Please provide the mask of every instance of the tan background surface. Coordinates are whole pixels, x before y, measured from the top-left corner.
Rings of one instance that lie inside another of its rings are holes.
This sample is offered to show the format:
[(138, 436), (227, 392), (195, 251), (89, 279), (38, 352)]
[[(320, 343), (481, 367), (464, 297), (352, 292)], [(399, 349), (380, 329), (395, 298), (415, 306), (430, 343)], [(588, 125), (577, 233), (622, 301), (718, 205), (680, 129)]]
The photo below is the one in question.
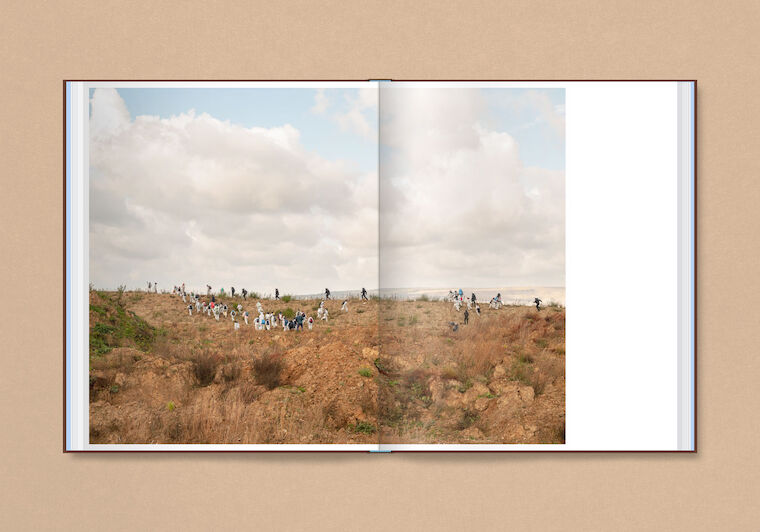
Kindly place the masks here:
[[(0, 171), (2, 186), (0, 195), (2, 304), (0, 308), (0, 529), (208, 529), (213, 528), (290, 529), (626, 530), (631, 529), (758, 530), (758, 379), (760, 328), (755, 302), (760, 292), (757, 272), (760, 255), (759, 35), (760, 1), (532, 2), (373, 2), (228, 3), (196, 2), (197, 7), (162, 7), (160, 2), (3, 2), (0, 11)], [(61, 80), (65, 78), (191, 79), (248, 78), (438, 78), (519, 79), (696, 78), (699, 82), (699, 312), (699, 454), (650, 454), (469, 454), (360, 455), (294, 454), (65, 455), (61, 453), (61, 325), (62, 107)], [(23, 312), (12, 311), (8, 304), (22, 302)]]

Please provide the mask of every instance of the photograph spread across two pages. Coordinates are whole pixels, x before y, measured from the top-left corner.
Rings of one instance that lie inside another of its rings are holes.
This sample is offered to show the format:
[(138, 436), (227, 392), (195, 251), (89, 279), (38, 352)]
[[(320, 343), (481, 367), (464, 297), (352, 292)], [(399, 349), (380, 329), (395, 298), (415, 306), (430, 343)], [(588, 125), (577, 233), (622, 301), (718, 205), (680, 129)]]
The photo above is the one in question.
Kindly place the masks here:
[(695, 451), (694, 258), (694, 82), (205, 82), (65, 81), (66, 322), (64, 450), (71, 451), (180, 450), (499, 451)]

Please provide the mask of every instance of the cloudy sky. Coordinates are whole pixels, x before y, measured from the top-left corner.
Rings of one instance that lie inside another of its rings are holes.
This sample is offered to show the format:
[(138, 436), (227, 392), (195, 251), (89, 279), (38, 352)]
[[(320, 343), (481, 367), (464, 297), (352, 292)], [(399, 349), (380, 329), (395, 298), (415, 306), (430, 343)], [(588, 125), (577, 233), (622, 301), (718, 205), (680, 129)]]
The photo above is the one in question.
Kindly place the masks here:
[(157, 281), (162, 289), (184, 282), (189, 287), (235, 287), (267, 293), (315, 293), (327, 287), (336, 290), (378, 286), (377, 90), (371, 89), (134, 89), (94, 89), (90, 95), (90, 281), (97, 287), (145, 287), (147, 281)]
[(379, 116), (377, 89), (94, 89), (90, 94), (90, 280), (97, 288), (142, 287), (154, 280), (164, 289), (183, 282), (194, 288), (232, 286), (267, 293), (317, 293), (327, 286), (334, 290), (370, 288), (385, 287), (425, 287), (564, 286), (564, 90), (480, 89), (414, 89), (401, 87), (381, 90)]
[(418, 88), (392, 87), (381, 91), (380, 279), (382, 287), (453, 287), (565, 286), (565, 208), (565, 149), (564, 90)]

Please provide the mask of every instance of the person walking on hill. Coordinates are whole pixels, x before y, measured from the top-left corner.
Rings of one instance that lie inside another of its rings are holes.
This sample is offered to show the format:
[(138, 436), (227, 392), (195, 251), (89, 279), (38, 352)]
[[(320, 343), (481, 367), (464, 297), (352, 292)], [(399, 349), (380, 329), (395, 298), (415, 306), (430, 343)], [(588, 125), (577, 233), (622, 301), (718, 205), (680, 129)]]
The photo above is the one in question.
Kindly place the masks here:
[(330, 299), (330, 290), (327, 288), (325, 288), (325, 299), (328, 300)]
[(279, 292), (278, 288), (275, 288), (275, 300), (279, 300), (280, 298)]
[(235, 289), (234, 287), (235, 286), (231, 287), (231, 297), (235, 298)]
[(212, 286), (211, 288), (211, 286), (207, 284), (207, 296), (211, 295)]
[(542, 300), (536, 297), (534, 300), (534, 302), (536, 306), (537, 311), (540, 311), (540, 305), (542, 301)]
[(367, 293), (366, 288), (363, 287), (361, 291), (361, 299), (364, 301), (368, 301)]
[(467, 325), (469, 320), (469, 311), (467, 310), (465, 310), (464, 315), (464, 325)]
[(245, 301), (247, 294), (247, 291), (244, 287), (241, 291), (242, 296)]

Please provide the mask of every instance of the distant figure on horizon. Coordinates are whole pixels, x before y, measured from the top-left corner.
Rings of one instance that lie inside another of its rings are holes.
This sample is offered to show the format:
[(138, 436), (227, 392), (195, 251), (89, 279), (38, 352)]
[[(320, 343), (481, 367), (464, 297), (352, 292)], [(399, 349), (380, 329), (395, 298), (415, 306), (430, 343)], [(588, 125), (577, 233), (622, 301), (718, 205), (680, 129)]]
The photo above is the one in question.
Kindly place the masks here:
[(325, 288), (325, 299), (328, 300), (330, 299), (330, 290), (327, 288)]
[(157, 282), (154, 282), (154, 293), (157, 293)]
[(148, 288), (149, 293), (152, 288), (152, 284), (151, 282), (147, 282)]
[(471, 295), (471, 300), (472, 304), (475, 304), (476, 302), (476, 294), (473, 292)]
[(469, 311), (467, 310), (465, 310), (464, 315), (464, 325), (467, 325), (469, 320)]
[(275, 288), (275, 300), (279, 300), (280, 299), (279, 292), (278, 288)]
[(231, 297), (235, 298), (235, 289), (234, 287), (235, 286), (231, 287)]
[(211, 295), (211, 291), (212, 287), (211, 286), (207, 284), (207, 296)]
[(361, 293), (361, 299), (364, 300), (368, 300), (367, 293), (366, 289), (363, 286)]
[(534, 300), (534, 302), (536, 306), (537, 311), (540, 311), (540, 305), (542, 301), (542, 300), (536, 297)]
[(242, 296), (245, 301), (247, 294), (247, 291), (244, 287), (241, 291)]

